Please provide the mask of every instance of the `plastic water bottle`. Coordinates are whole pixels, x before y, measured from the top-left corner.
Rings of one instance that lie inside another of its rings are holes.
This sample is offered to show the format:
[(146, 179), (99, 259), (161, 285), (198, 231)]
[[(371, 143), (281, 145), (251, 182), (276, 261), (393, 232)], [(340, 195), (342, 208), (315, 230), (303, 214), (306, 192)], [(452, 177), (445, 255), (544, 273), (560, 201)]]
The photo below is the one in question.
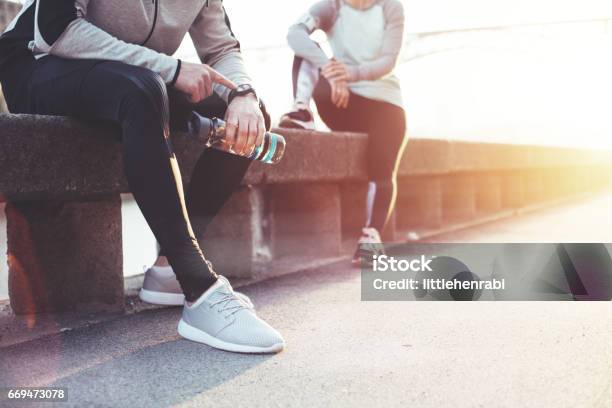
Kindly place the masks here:
[(233, 143), (225, 139), (226, 124), (223, 120), (216, 118), (210, 119), (193, 112), (188, 125), (189, 129), (188, 132), (198, 139), (204, 141), (207, 147), (210, 147), (233, 154), (242, 156), (265, 163), (274, 164), (279, 162), (282, 158), (285, 152), (286, 142), (283, 136), (268, 132), (265, 133), (264, 140), (262, 144), (256, 147), (250, 155), (243, 155), (238, 153), (233, 150)]

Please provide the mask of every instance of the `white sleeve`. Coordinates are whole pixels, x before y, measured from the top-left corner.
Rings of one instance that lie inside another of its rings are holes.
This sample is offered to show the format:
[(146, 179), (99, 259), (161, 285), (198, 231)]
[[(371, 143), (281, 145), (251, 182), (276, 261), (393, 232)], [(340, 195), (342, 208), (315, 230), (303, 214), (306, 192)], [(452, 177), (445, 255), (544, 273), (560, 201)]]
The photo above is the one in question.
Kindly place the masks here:
[(326, 32), (332, 27), (337, 17), (337, 1), (333, 0), (323, 0), (312, 6), (306, 14), (301, 17), (298, 21), (289, 28), (287, 39), (290, 46), (297, 55), (309, 61), (319, 68), (329, 63), (329, 59), (317, 43), (310, 38), (311, 34), (318, 29), (320, 29)]

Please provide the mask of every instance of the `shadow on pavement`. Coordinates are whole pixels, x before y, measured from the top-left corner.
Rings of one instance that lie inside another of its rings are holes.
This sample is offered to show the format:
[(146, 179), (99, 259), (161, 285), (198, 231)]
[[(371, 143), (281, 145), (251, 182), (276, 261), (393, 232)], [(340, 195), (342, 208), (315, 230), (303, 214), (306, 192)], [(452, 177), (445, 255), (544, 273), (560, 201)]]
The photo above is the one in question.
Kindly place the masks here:
[(176, 323), (180, 315), (180, 308), (151, 310), (71, 332), (67, 332), (0, 349), (0, 387), (34, 386), (41, 387), (66, 387), (68, 391), (68, 403), (59, 403), (63, 406), (168, 406), (188, 401), (197, 395), (232, 379), (272, 357), (271, 355), (248, 355), (225, 352), (182, 339), (176, 334)]

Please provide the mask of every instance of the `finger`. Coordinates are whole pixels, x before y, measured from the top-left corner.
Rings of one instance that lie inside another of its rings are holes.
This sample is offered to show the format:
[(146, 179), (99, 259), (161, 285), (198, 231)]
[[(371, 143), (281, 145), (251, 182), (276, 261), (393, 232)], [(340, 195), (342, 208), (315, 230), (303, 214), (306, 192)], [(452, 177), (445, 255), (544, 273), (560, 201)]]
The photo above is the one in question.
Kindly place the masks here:
[(337, 72), (333, 72), (335, 73), (329, 75), (328, 80), (330, 79), (333, 80), (341, 82), (347, 81), (348, 79), (347, 73), (340, 71)]
[(322, 71), (323, 75), (327, 77), (333, 76), (333, 74), (338, 70), (333, 66), (326, 66)]
[(332, 71), (333, 67), (332, 65), (328, 64), (322, 68), (322, 73), (323, 75), (327, 75)]
[(341, 108), (345, 109), (347, 107), (348, 99), (348, 90), (345, 89), (342, 94), (341, 107)]
[[(235, 146), (236, 141), (237, 137), (238, 123), (238, 117), (232, 113), (228, 113), (226, 116), (226, 125), (225, 138), (229, 144)], [(236, 151), (235, 147), (233, 150)]]
[(205, 82), (204, 92), (204, 96), (203, 99), (207, 98), (211, 96), (213, 92), (212, 81), (209, 80)]
[(333, 98), (333, 102), (336, 107), (340, 107), (341, 91), (339, 87), (336, 87), (334, 91)]
[(194, 103), (196, 104), (199, 91), (199, 86), (197, 82), (190, 84), (186, 91), (186, 95), (189, 102)]
[(336, 105), (337, 95), (337, 87), (334, 82), (332, 82), (330, 83), (331, 91), (331, 98), (332, 104)]
[(335, 65), (335, 60), (334, 62), (333, 60), (329, 62), (322, 67), (323, 70), (329, 69), (331, 67)]
[(335, 72), (337, 71), (341, 71), (343, 69), (342, 67), (335, 64), (328, 64), (321, 71), (323, 75), (327, 77), (331, 75)]
[(344, 102), (345, 94), (344, 90), (341, 90), (339, 93), (338, 102), (337, 107), (343, 109), (344, 107)]
[(212, 91), (212, 80), (211, 76), (208, 72), (204, 72), (202, 76), (202, 85), (203, 83), (202, 90), (202, 99), (206, 98), (211, 95)]
[(248, 140), (246, 150), (246, 155), (251, 156), (254, 150), (257, 145), (258, 133), (258, 121), (256, 116), (253, 116), (249, 121), (248, 136)]
[(345, 109), (348, 107), (348, 104), (350, 96), (350, 92), (347, 90), (345, 90), (344, 94), (342, 107)]
[(237, 134), (237, 138), (235, 146), (236, 146), (235, 151), (238, 153), (243, 155), (245, 153), (248, 141), (248, 121), (243, 118), (239, 119)]
[(335, 87), (332, 87), (331, 90), (331, 101), (334, 106), (336, 105), (336, 92)]
[(259, 115), (257, 119), (257, 134), (256, 147), (257, 147), (261, 146), (264, 142), (265, 132), (266, 132), (265, 123), (264, 119), (262, 115)]
[(337, 71), (334, 76), (340, 81), (348, 81), (348, 73), (344, 70), (339, 70), (341, 71)]
[(339, 86), (337, 90), (336, 101), (336, 107), (340, 108), (342, 103), (342, 94), (343, 96), (342, 90)]
[(344, 90), (341, 90), (339, 93), (338, 102), (337, 107), (343, 109), (344, 107), (344, 102), (345, 94)]
[(200, 102), (204, 97), (205, 91), (205, 83), (203, 78), (202, 77), (198, 83), (197, 98), (196, 102)]
[(201, 85), (198, 83), (194, 88), (194, 90), (191, 96), (192, 102), (194, 103), (198, 103), (201, 99)]
[(223, 85), (232, 90), (237, 88), (237, 85), (232, 81), (213, 69), (211, 68), (210, 67), (211, 79), (212, 77), (212, 82), (217, 83)]
[(331, 67), (330, 68), (331, 71), (336, 72), (345, 72), (346, 70), (345, 66), (341, 64), (336, 64)]
[(189, 102), (193, 103), (197, 103), (197, 97), (198, 89), (197, 87), (193, 87), (189, 92), (187, 95)]
[(328, 72), (332, 73), (341, 72), (344, 70), (342, 66), (340, 65), (333, 65), (329, 67)]

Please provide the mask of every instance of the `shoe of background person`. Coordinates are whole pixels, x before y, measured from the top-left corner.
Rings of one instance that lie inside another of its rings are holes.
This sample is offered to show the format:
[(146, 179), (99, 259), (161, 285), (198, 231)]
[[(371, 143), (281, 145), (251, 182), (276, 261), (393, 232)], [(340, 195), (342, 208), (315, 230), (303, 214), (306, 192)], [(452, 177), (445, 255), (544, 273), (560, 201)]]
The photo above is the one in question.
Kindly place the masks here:
[(289, 128), (311, 130), (315, 130), (314, 117), (311, 111), (307, 105), (298, 103), (294, 106), (293, 110), (289, 112), (282, 116), (279, 123), (279, 127), (284, 128)]
[(182, 317), (178, 326), (178, 333), (186, 339), (205, 344), (218, 349), (234, 352), (247, 353), (273, 353), (281, 351), (285, 344), (284, 340), (278, 332), (255, 314), (253, 310), (234, 292), (228, 280), (220, 275), (216, 283), (210, 288), (193, 304), (184, 306)]
[[(145, 272), (143, 286), (138, 295), (142, 301), (153, 304), (171, 306), (183, 306), (185, 298), (179, 283), (175, 275), (171, 266), (153, 266)], [(250, 308), (254, 307), (252, 302), (249, 297), (244, 294), (239, 292), (235, 292), (237, 296), (241, 298)]]
[(357, 248), (352, 259), (352, 263), (357, 266), (361, 265), (362, 259), (366, 266), (367, 265), (372, 265), (374, 255), (381, 255), (385, 254), (384, 247), (379, 232), (374, 228), (362, 228), (362, 235), (358, 241)]

